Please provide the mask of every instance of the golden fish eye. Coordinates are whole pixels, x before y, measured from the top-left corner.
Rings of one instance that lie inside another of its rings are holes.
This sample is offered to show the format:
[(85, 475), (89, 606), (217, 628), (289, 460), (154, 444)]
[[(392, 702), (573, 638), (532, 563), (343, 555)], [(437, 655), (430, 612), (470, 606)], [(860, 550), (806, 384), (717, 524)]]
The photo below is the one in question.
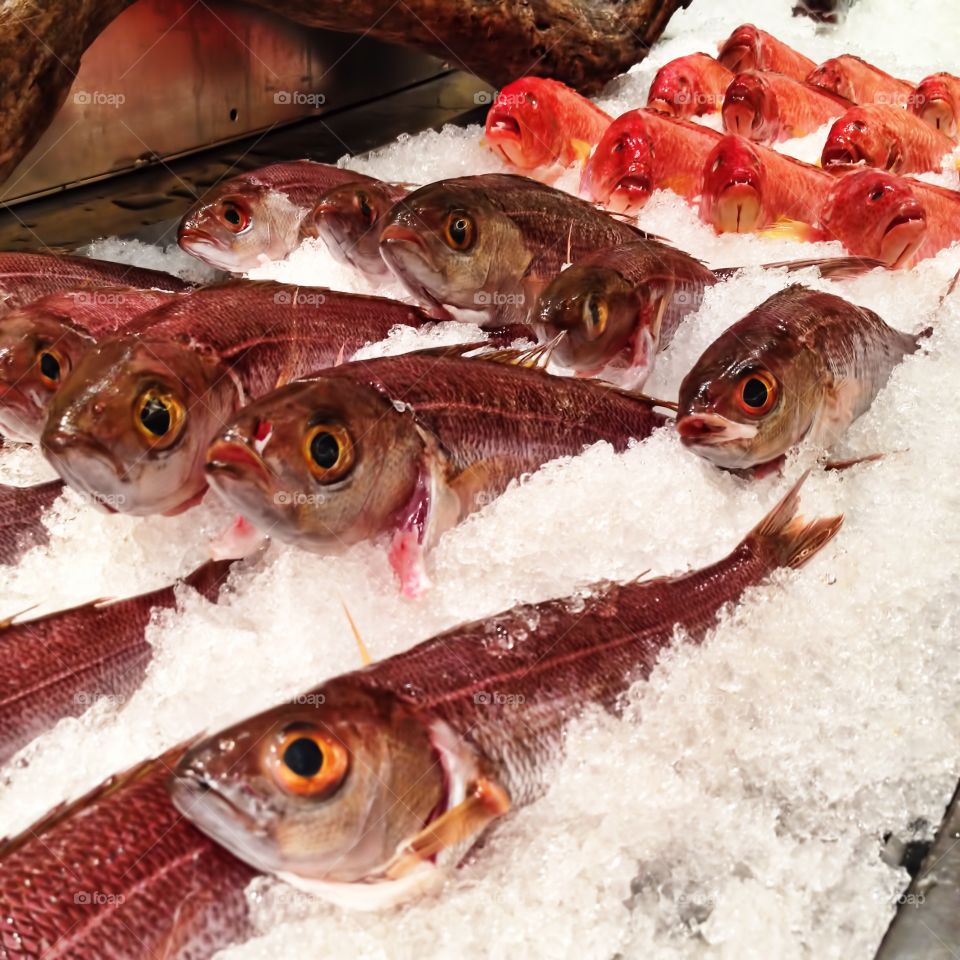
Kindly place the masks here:
[(141, 393), (136, 402), (134, 413), (134, 423), (141, 435), (154, 447), (162, 447), (171, 444), (179, 435), (185, 419), (185, 410), (181, 401), (171, 392), (155, 387), (151, 387)]
[(61, 378), (69, 370), (65, 357), (53, 348), (47, 347), (39, 352), (37, 356), (37, 367), (40, 380), (47, 387), (52, 390), (56, 390), (59, 386)]
[(353, 444), (348, 431), (338, 424), (318, 424), (311, 427), (305, 435), (303, 443), (303, 451), (308, 467), (315, 478), (322, 483), (332, 483), (344, 478), (353, 467), (355, 457)]
[(591, 293), (587, 297), (584, 302), (583, 313), (583, 322), (586, 335), (591, 339), (595, 339), (604, 333), (607, 323), (609, 311), (606, 300)]
[(285, 730), (268, 749), (267, 764), (276, 783), (283, 791), (294, 795), (314, 798), (332, 793), (343, 781), (349, 767), (349, 754), (341, 743), (316, 727), (306, 724), (297, 724)]
[(777, 382), (770, 373), (764, 370), (755, 370), (743, 376), (737, 385), (736, 398), (738, 405), (743, 412), (750, 416), (762, 416), (772, 408), (777, 399), (778, 393)]
[(463, 211), (453, 211), (448, 216), (444, 232), (445, 241), (453, 249), (462, 253), (472, 247), (475, 239), (475, 225), (473, 219)]

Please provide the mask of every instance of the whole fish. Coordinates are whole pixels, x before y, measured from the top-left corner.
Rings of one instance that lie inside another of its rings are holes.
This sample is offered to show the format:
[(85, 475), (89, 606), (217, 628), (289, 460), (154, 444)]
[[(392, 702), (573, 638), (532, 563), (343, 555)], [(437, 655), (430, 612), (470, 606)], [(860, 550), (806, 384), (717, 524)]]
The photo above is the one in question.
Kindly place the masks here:
[(917, 87), (910, 101), (909, 109), (930, 126), (955, 141), (958, 137), (958, 117), (960, 117), (960, 78), (945, 72), (940, 72), (924, 78)]
[(566, 724), (592, 707), (614, 711), (630, 684), (648, 676), (679, 633), (699, 644), (715, 624), (718, 612), (781, 567), (800, 567), (838, 531), (842, 516), (807, 522), (796, 516), (799, 483), (724, 560), (683, 574), (621, 584), (597, 583), (586, 596), (517, 607), (498, 616), (457, 627), (386, 660), (336, 678), (286, 704), (242, 722), (192, 747), (178, 765), (171, 789), (176, 807), (202, 830), (249, 863), (341, 904), (367, 909), (394, 904), (442, 878), (499, 818), (542, 797), (562, 756)]
[(842, 115), (852, 104), (819, 88), (783, 75), (772, 73), (741, 73), (736, 76), (727, 88), (722, 108), (723, 125), (726, 132), (739, 135), (758, 142), (768, 144), (812, 133), (821, 126)]
[(613, 118), (573, 89), (557, 81), (540, 77), (525, 77), (507, 85), (500, 91), (487, 114), (484, 137), (486, 144), (509, 164), (524, 172), (543, 171), (549, 174), (556, 168), (565, 168), (576, 161), (583, 162)]
[(944, 157), (954, 149), (955, 145), (949, 137), (925, 123), (919, 116), (898, 107), (880, 104), (854, 106), (834, 122), (822, 151), (821, 162), (824, 169), (834, 168), (844, 171), (850, 165), (861, 163), (893, 172), (916, 172), (939, 171)]
[(828, 60), (808, 74), (807, 82), (846, 99), (856, 104), (884, 104), (904, 108), (909, 104), (914, 93), (914, 86), (909, 82), (897, 79), (856, 56), (846, 54)]
[(93, 289), (80, 287), (47, 295), (0, 316), (0, 432), (16, 441), (38, 442), (50, 401), (85, 350), (103, 336), (114, 332), (135, 317), (164, 303), (175, 295), (164, 291), (123, 287), (100, 287)]
[(199, 500), (205, 492), (204, 451), (215, 434), (241, 405), (286, 381), (343, 360), (368, 342), (382, 340), (396, 324), (421, 325), (428, 319), (417, 309), (392, 300), (274, 283), (240, 282), (199, 290), (140, 317), (131, 328), (90, 348), (54, 397), (40, 442), (49, 461), (69, 484), (106, 509), (140, 515), (182, 511)]
[(513, 175), (491, 174), (446, 180), (424, 186), (397, 203), (385, 216), (379, 243), (384, 260), (413, 296), (435, 318), (472, 320), (486, 326), (525, 321), (540, 289), (567, 264), (596, 249), (646, 236), (639, 230), (604, 213), (591, 204), (530, 179)]
[(166, 783), (179, 750), (111, 779), (80, 800), (57, 809), (20, 836), (0, 843), (0, 908), (3, 918), (2, 957), (12, 960), (129, 960), (134, 957), (206, 960), (222, 948), (252, 935), (245, 890), (255, 872), (182, 818), (170, 801)]
[(672, 60), (659, 69), (653, 80), (648, 95), (647, 108), (678, 118), (687, 118), (716, 112), (720, 109), (727, 87), (733, 78), (733, 73), (710, 55), (703, 53), (695, 53)]
[(752, 70), (777, 72), (801, 81), (816, 67), (815, 62), (794, 50), (771, 35), (751, 24), (745, 24), (735, 29), (719, 49), (717, 60), (735, 74)]
[(48, 294), (63, 290), (81, 288), (93, 289), (102, 286), (123, 286), (162, 290), (173, 292), (190, 288), (189, 284), (172, 275), (158, 271), (86, 257), (48, 253), (18, 252), (0, 252), (0, 314), (21, 306)]
[(60, 480), (27, 487), (0, 485), (0, 564), (13, 564), (31, 547), (45, 545), (49, 540), (46, 528), (42, 522), (43, 515), (62, 492), (63, 485)]
[(303, 236), (321, 237), (334, 258), (339, 262), (352, 267), (369, 277), (378, 278), (390, 273), (380, 253), (379, 238), (383, 216), (394, 204), (409, 193), (409, 187), (385, 183), (353, 182), (336, 187), (324, 195), (311, 213), (307, 215), (302, 226)]
[(728, 469), (747, 469), (775, 461), (805, 437), (820, 447), (829, 448), (868, 407), (903, 357), (918, 350), (919, 338), (890, 328), (877, 314), (833, 295), (794, 285), (772, 296), (731, 327), (707, 348), (680, 385), (677, 429), (684, 445), (708, 460)]
[(840, 178), (830, 190), (820, 217), (821, 227), (827, 235), (841, 241), (850, 252), (879, 259), (891, 268), (909, 267), (960, 240), (960, 192), (917, 180), (867, 168), (850, 173)]
[(635, 214), (645, 205), (654, 189), (669, 189), (691, 201), (700, 194), (705, 159), (722, 137), (719, 133), (701, 125), (661, 115), (647, 109), (636, 109), (623, 114), (610, 125), (587, 164), (581, 177), (580, 191), (593, 201), (615, 212)]
[(717, 232), (753, 232), (786, 220), (799, 236), (811, 240), (824, 197), (832, 185), (831, 176), (820, 169), (738, 136), (728, 134), (718, 142), (705, 161), (700, 206), (701, 219), (712, 225)]
[(457, 348), (440, 353), (415, 353), (350, 363), (286, 385), (242, 409), (217, 437), (206, 454), (210, 484), (238, 511), (276, 538), (310, 549), (329, 550), (331, 546), (380, 537), (389, 543), (389, 556), (406, 594), (417, 594), (425, 583), (421, 555), (446, 530), (502, 492), (511, 481), (553, 459), (576, 454), (601, 439), (622, 450), (630, 440), (642, 440), (665, 421), (646, 402), (606, 388), (491, 359), (466, 359)]
[[(122, 703), (138, 689), (154, 652), (144, 633), (156, 611), (176, 607), (177, 597), (175, 587), (171, 586), (117, 602), (96, 602), (0, 628), (0, 764), (5, 764), (19, 749), (56, 724), (61, 718), (81, 715), (101, 698)], [(215, 603), (230, 565), (228, 561), (210, 561), (183, 581)]]
[(301, 222), (327, 191), (340, 184), (359, 181), (377, 183), (375, 179), (353, 171), (307, 160), (271, 164), (222, 181), (186, 213), (179, 226), (178, 242), (185, 251), (218, 268), (235, 273), (245, 272), (270, 261), (283, 259), (299, 246), (301, 239)]

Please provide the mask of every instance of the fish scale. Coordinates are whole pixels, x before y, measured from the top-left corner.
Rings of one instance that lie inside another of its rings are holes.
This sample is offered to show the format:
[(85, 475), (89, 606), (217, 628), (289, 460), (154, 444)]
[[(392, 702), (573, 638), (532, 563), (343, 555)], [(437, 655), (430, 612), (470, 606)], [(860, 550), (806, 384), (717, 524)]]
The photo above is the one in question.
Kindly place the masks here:
[(42, 515), (53, 503), (63, 490), (63, 483), (58, 480), (29, 487), (20, 487), (0, 485), (0, 564), (14, 564), (24, 552), (31, 547), (48, 543), (48, 534), (41, 521)]

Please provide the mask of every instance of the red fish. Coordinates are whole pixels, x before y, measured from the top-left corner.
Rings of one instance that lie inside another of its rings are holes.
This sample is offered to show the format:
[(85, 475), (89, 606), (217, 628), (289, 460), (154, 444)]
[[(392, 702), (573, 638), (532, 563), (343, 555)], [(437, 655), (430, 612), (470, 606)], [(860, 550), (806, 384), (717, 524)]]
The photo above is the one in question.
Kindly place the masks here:
[(733, 78), (733, 73), (714, 58), (704, 53), (696, 53), (670, 61), (659, 69), (652, 82), (648, 96), (647, 107), (670, 116), (684, 118), (712, 113), (720, 109), (726, 88)]
[(728, 86), (722, 108), (724, 130), (761, 143), (771, 143), (809, 134), (831, 120), (842, 115), (852, 104), (809, 84), (776, 73), (741, 73)]
[(819, 169), (738, 136), (728, 135), (719, 141), (705, 161), (700, 209), (701, 218), (719, 232), (752, 232), (785, 221), (808, 225), (809, 230), (795, 225), (794, 231), (806, 239), (814, 239), (814, 227), (823, 197), (832, 185), (830, 175)]
[(915, 88), (909, 82), (897, 79), (858, 57), (848, 54), (827, 60), (806, 76), (807, 82), (846, 99), (856, 104), (886, 104), (904, 108), (909, 104)]
[(734, 30), (728, 39), (721, 45), (717, 59), (723, 65), (735, 73), (753, 70), (777, 72), (802, 81), (816, 66), (815, 62), (794, 50), (771, 35), (751, 24), (744, 24)]
[(917, 87), (909, 103), (909, 109), (930, 126), (954, 140), (958, 138), (958, 117), (960, 117), (960, 78), (944, 72), (940, 72), (924, 78)]
[(485, 138), (490, 147), (508, 163), (523, 172), (556, 166), (567, 167), (576, 160), (584, 161), (613, 118), (576, 91), (557, 81), (536, 77), (525, 77), (508, 85), (501, 90), (489, 111), (486, 119)]
[(860, 163), (898, 173), (939, 171), (944, 157), (953, 150), (955, 145), (948, 136), (927, 124), (917, 115), (896, 107), (883, 104), (855, 105), (836, 121), (830, 131), (821, 156), (823, 168), (841, 168)]
[(585, 168), (580, 185), (581, 192), (595, 202), (615, 212), (635, 213), (641, 209), (655, 189), (669, 189), (690, 200), (700, 193), (703, 167), (706, 157), (722, 138), (720, 134), (701, 125), (661, 115), (648, 109), (637, 109), (625, 113), (610, 125)]
[(62, 492), (63, 483), (58, 480), (34, 486), (24, 487), (0, 485), (0, 564), (14, 564), (27, 549), (49, 542), (47, 532), (41, 521), (44, 513)]

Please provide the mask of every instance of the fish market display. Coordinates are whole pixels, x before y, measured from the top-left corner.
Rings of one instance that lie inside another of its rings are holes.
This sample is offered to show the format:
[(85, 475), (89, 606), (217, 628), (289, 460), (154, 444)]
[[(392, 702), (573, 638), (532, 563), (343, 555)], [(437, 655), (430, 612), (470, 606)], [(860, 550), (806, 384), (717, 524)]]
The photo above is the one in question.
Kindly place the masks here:
[(659, 69), (651, 84), (647, 102), (647, 108), (678, 118), (686, 118), (717, 112), (723, 102), (724, 94), (734, 75), (730, 70), (708, 54), (696, 53), (670, 61)]
[(396, 324), (421, 325), (426, 319), (417, 309), (395, 301), (322, 290), (307, 291), (281, 284), (240, 282), (201, 290), (140, 317), (141, 332), (130, 329), (89, 349), (53, 399), (42, 438), (44, 453), (62, 477), (94, 502), (125, 514), (175, 513), (196, 503), (207, 489), (202, 460), (207, 444), (239, 406), (285, 381), (341, 360), (367, 343), (383, 339)]
[(0, 564), (13, 564), (30, 547), (46, 543), (48, 538), (42, 522), (43, 514), (62, 492), (62, 483), (58, 480), (29, 487), (0, 485)]
[(740, 73), (752, 70), (771, 71), (802, 80), (816, 67), (815, 63), (768, 33), (751, 24), (744, 24), (734, 30), (721, 46), (717, 58), (720, 63), (735, 73)]
[[(519, 606), (497, 617), (458, 627), (364, 670), (338, 677), (289, 703), (247, 720), (192, 747), (179, 762), (171, 791), (178, 810), (245, 861), (338, 902), (365, 908), (395, 902), (432, 883), (438, 866), (454, 865), (492, 822), (542, 796), (562, 750), (564, 725), (590, 705), (612, 709), (631, 682), (648, 675), (679, 629), (697, 643), (715, 622), (718, 610), (781, 567), (801, 567), (839, 530), (842, 517), (805, 522), (796, 516), (799, 485), (725, 558), (705, 568), (671, 577), (595, 586), (586, 597)], [(490, 709), (496, 697), (510, 696), (510, 709)]]
[(601, 439), (622, 450), (630, 440), (642, 440), (665, 421), (645, 402), (594, 384), (561, 378), (510, 363), (464, 358), (455, 350), (439, 354), (417, 353), (351, 363), (290, 384), (245, 407), (219, 435), (207, 452), (207, 474), (212, 486), (237, 509), (271, 535), (310, 549), (325, 549), (376, 537), (388, 541), (391, 562), (408, 594), (419, 593), (425, 583), (420, 556), (447, 529), (500, 494), (511, 481), (560, 456), (573, 455)]
[(901, 358), (918, 350), (918, 338), (890, 328), (877, 314), (835, 296), (794, 285), (770, 298), (733, 326), (707, 349), (681, 384), (677, 429), (685, 446), (723, 468), (742, 469), (772, 462), (805, 437), (823, 449), (832, 446), (853, 420), (865, 413)]
[(183, 217), (177, 237), (183, 250), (214, 266), (233, 273), (244, 272), (267, 261), (282, 259), (298, 247), (301, 241), (301, 223), (326, 193), (335, 186), (356, 181), (375, 183), (373, 179), (351, 170), (305, 160), (272, 164), (222, 181)]
[(853, 55), (845, 54), (824, 62), (806, 77), (807, 82), (846, 99), (856, 104), (885, 104), (904, 108), (910, 103), (914, 93), (914, 86), (908, 82), (896, 79), (880, 69)]
[(541, 77), (525, 77), (506, 86), (500, 91), (487, 114), (484, 137), (487, 144), (510, 165), (524, 172), (541, 171), (567, 167), (576, 160), (583, 162), (613, 118), (565, 84)]
[(945, 72), (940, 72), (924, 78), (919, 84), (909, 102), (909, 109), (930, 126), (954, 140), (957, 140), (958, 120), (960, 113), (960, 78)]

